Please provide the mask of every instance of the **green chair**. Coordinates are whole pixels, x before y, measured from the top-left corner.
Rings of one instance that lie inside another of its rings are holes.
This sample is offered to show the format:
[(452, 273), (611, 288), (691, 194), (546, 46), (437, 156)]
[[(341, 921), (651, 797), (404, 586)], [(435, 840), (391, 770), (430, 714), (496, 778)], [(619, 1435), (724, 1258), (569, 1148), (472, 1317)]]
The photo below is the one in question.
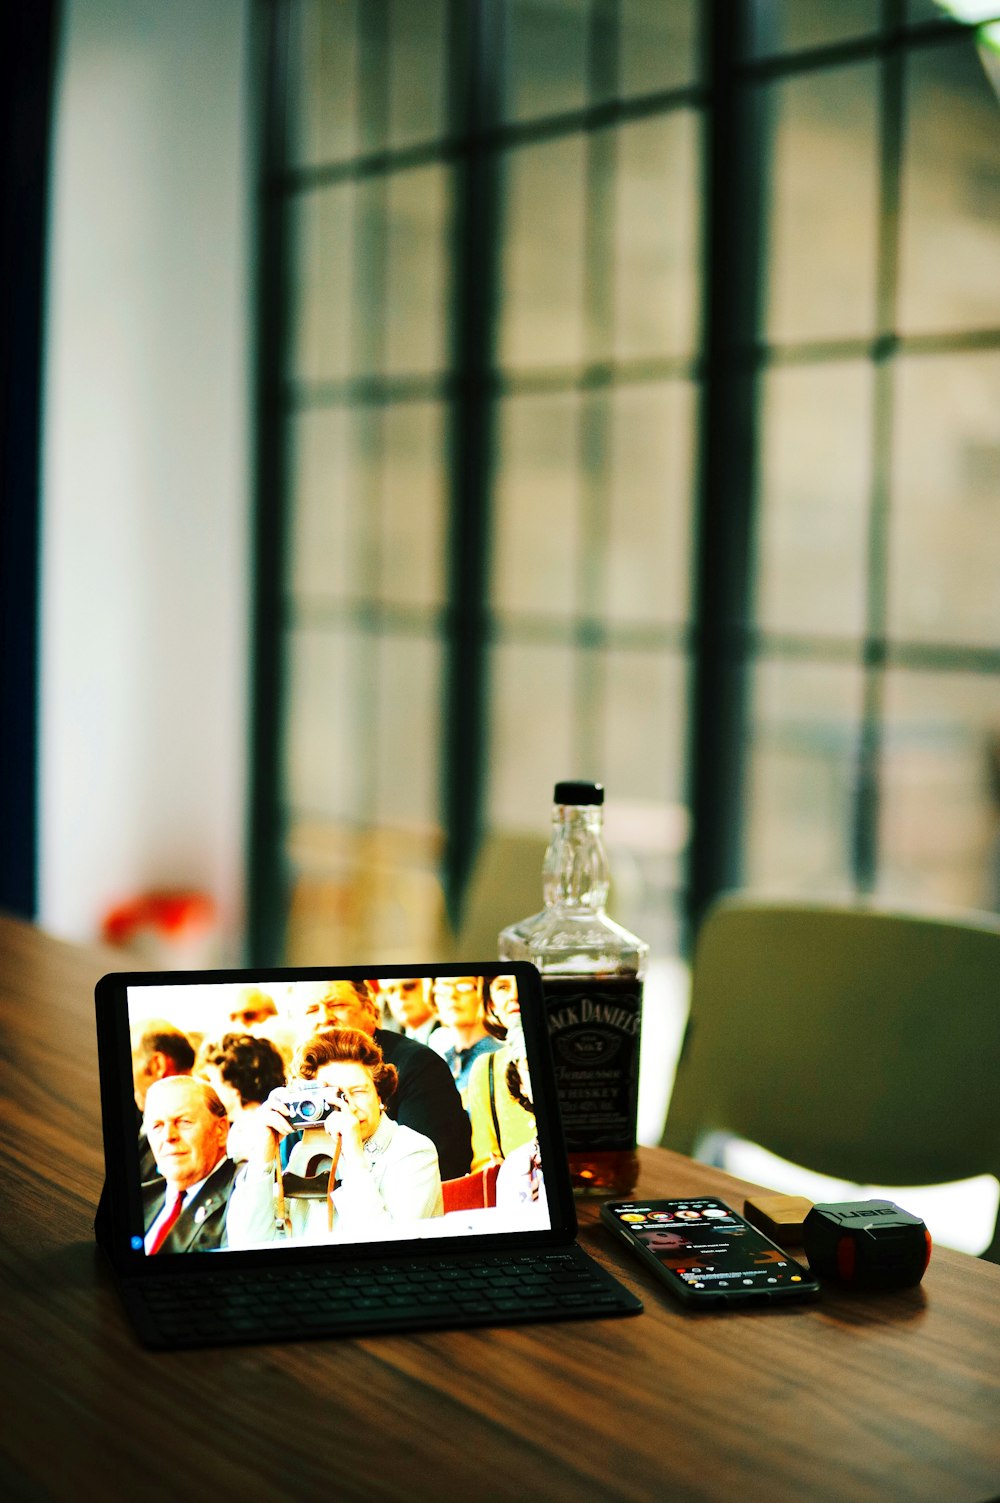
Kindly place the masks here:
[(548, 840), (540, 835), (493, 831), (486, 835), (476, 855), (460, 927), (445, 943), (445, 958), (457, 961), (481, 961), (496, 957), (498, 936), (501, 929), (540, 910), (543, 905), (543, 866)]
[[(770, 902), (739, 895), (723, 898), (709, 912), (698, 935), (693, 970), (691, 1010), (662, 1140), (664, 1146), (715, 1163), (726, 1135), (742, 1137), (811, 1170), (857, 1183), (901, 1186), (936, 1184), (987, 1173), (1000, 1178), (1000, 920), (977, 914), (954, 919), (888, 911), (873, 906)], [(1000, 1221), (984, 1257), (1000, 1263)]]

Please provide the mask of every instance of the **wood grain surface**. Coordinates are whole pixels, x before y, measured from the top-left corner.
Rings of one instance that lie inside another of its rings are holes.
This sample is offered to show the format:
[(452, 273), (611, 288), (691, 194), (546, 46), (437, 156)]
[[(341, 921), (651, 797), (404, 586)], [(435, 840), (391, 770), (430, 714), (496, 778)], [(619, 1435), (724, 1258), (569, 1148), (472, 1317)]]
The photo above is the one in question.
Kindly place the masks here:
[[(4, 1497), (29, 1500), (352, 1499), (579, 1503), (583, 1500), (727, 1500), (814, 1503), (883, 1500), (984, 1503), (1000, 1494), (1000, 1268), (939, 1248), (919, 1290), (888, 1296), (827, 1295), (816, 1305), (749, 1312), (687, 1313), (596, 1224), (597, 1205), (581, 1202), (581, 1242), (644, 1298), (646, 1314), (625, 1319), (175, 1353), (148, 1353), (137, 1345), (92, 1235), (92, 1220), (103, 1174), (93, 1007), (93, 983), (121, 957), (60, 943), (17, 921), (0, 918), (0, 1003), (3, 1015), (2, 1259), (4, 1272), (2, 1482)], [(739, 1210), (750, 1185), (665, 1151), (643, 1150), (642, 1195), (718, 1194)]]

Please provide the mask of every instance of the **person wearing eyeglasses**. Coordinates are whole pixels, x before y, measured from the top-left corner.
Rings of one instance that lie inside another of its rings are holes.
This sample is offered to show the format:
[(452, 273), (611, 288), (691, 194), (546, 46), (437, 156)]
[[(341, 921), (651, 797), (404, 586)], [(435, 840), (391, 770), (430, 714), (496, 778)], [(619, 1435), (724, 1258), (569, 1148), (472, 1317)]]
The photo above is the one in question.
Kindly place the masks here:
[(391, 1118), (431, 1139), (437, 1149), (443, 1179), (465, 1176), (471, 1164), (471, 1126), (451, 1073), (437, 1052), (426, 1044), (380, 1028), (380, 1008), (374, 988), (366, 982), (338, 979), (323, 983), (296, 982), (290, 1006), (300, 1045), (331, 1028), (353, 1028), (369, 1035), (380, 1048), (386, 1063), (394, 1067), (399, 1081), (387, 1102), (387, 1112)]
[(368, 1033), (349, 1027), (333, 1027), (308, 1039), (292, 1063), (293, 1081), (323, 1087), (324, 1115), (318, 1134), (324, 1145), (322, 1151), (303, 1139), (291, 1150), (287, 1179), (328, 1180), (328, 1198), (288, 1196), (282, 1225), (275, 1213), (276, 1144), (292, 1132), (279, 1090), (254, 1115), (247, 1162), (237, 1180), (227, 1215), (228, 1246), (242, 1250), (278, 1240), (357, 1241), (403, 1236), (420, 1221), (443, 1214), (441, 1181), (437, 1151), (431, 1140), (388, 1117), (385, 1105), (395, 1091), (397, 1072)]
[(379, 983), (379, 997), (384, 999), (385, 1005), (399, 1032), (422, 1043), (429, 1043), (432, 1034), (441, 1027), (441, 1022), (434, 1005), (431, 993), (431, 982), (429, 977), (393, 977), (381, 979)]
[(488, 1033), (484, 1023), (483, 980), (482, 976), (439, 976), (434, 979), (433, 999), (443, 1026), (431, 1037), (430, 1045), (447, 1063), (464, 1102), (470, 1072), (475, 1060), (499, 1048), (499, 1042)]
[(278, 1008), (272, 996), (257, 986), (242, 987), (229, 1013), (229, 1020), (235, 1030), (245, 1033), (251, 1033), (268, 1026), (278, 1015)]

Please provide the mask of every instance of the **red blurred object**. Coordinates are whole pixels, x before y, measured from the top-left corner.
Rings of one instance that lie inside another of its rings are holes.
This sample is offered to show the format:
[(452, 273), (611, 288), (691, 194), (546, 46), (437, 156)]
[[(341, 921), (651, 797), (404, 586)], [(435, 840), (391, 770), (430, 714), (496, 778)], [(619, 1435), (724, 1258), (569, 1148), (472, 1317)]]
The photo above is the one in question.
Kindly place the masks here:
[(204, 939), (215, 927), (218, 915), (215, 901), (206, 893), (190, 890), (168, 890), (147, 893), (117, 905), (108, 911), (102, 922), (102, 936), (107, 943), (124, 948), (133, 946), (137, 940), (144, 938), (158, 941), (168, 950), (175, 947), (185, 948)]

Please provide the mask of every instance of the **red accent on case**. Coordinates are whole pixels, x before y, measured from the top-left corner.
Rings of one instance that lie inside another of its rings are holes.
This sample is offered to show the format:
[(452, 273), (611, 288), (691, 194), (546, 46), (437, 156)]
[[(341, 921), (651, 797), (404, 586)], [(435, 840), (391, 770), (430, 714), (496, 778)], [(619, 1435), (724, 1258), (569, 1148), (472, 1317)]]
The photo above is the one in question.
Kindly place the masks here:
[(843, 1236), (838, 1240), (836, 1255), (837, 1268), (839, 1277), (845, 1282), (849, 1282), (854, 1278), (856, 1262), (856, 1249), (854, 1239), (850, 1236)]

